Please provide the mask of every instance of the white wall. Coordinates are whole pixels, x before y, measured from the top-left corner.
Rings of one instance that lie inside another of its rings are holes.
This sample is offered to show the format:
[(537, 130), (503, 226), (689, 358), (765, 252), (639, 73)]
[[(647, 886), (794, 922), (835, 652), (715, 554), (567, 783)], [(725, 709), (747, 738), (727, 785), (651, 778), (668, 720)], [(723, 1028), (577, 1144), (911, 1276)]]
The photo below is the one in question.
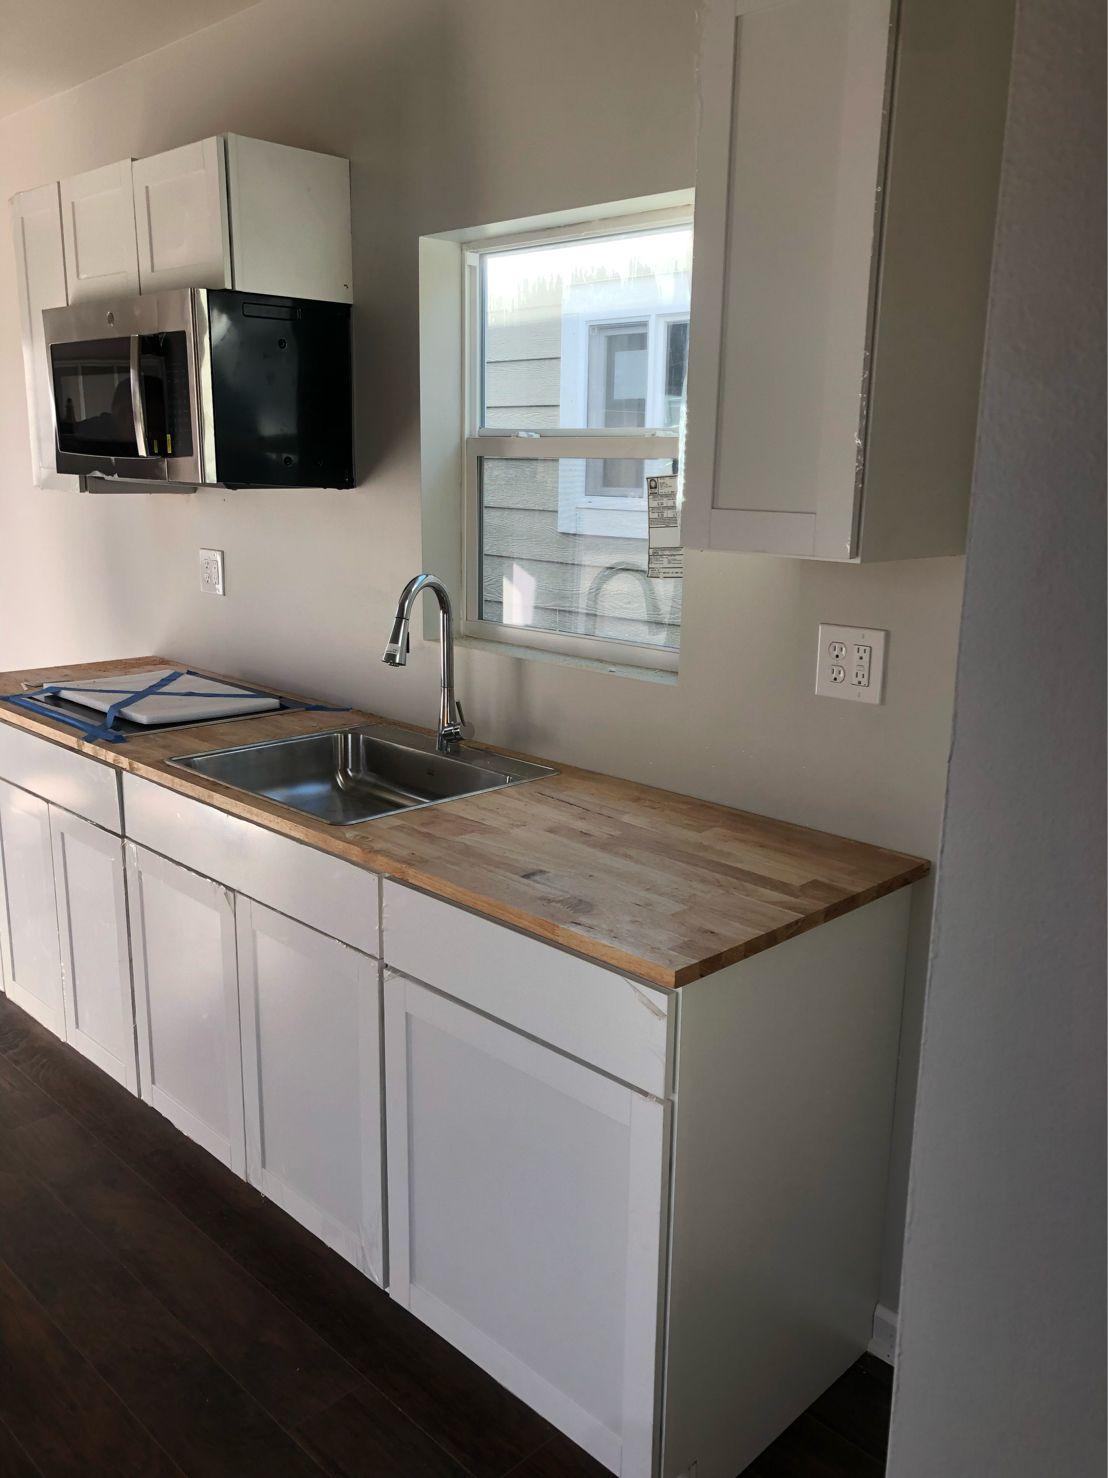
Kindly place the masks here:
[[(363, 484), (353, 492), (69, 496), (31, 488), (12, 255), (0, 249), (0, 669), (157, 651), (417, 721), (433, 719), (436, 652), (421, 644), (407, 670), (391, 671), (378, 662), (398, 588), (420, 565), (416, 242), (419, 235), (690, 186), (694, 157), (693, 0), (266, 0), (223, 23), (0, 123), (0, 198), (59, 176), (228, 129), (352, 158), (359, 439)], [(680, 682), (674, 687), (484, 653), (459, 654), (459, 688), (483, 738), (934, 857), (937, 845), (949, 733), (962, 560), (948, 559), (855, 569), (751, 557), (701, 555), (688, 559)], [(875, 709), (812, 696), (818, 621), (884, 626), (892, 631), (886, 704)], [(926, 889), (916, 913), (884, 1302), (895, 1304), (904, 1177), (928, 914)], [(202, 544), (226, 550), (227, 598), (200, 595), (196, 552)]]
[(971, 521), (954, 733), (913, 1156), (889, 1470), (891, 1478), (1102, 1478), (1105, 1471), (1105, 1024), (1104, 913), (1105, 713), (1104, 10), (1102, 0), (1021, 0), (991, 302), (981, 430)]

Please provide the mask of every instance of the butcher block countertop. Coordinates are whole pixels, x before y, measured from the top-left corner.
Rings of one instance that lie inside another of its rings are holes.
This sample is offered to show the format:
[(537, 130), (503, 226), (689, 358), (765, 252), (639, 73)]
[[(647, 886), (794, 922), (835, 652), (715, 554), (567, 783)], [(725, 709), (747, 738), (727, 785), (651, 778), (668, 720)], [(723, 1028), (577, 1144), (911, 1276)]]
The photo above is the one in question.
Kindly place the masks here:
[[(456, 904), (661, 987), (681, 987), (924, 877), (930, 869), (927, 861), (784, 822), (561, 764), (555, 776), (343, 827), (330, 826), (267, 799), (246, 794), (166, 764), (174, 756), (383, 720), (360, 711), (287, 711), (129, 737), (122, 745), (87, 741), (71, 728), (17, 707), (0, 704), (3, 721)], [(121, 661), (0, 673), (0, 695), (64, 678), (191, 665), (167, 658), (149, 656)]]

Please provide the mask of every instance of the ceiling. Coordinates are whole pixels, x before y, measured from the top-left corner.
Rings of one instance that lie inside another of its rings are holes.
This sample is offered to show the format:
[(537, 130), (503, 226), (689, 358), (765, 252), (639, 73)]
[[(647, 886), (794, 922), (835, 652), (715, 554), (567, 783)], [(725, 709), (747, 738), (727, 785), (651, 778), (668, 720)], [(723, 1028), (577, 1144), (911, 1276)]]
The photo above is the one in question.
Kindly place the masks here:
[(206, 27), (253, 4), (256, 0), (0, 0), (0, 118), (29, 106)]

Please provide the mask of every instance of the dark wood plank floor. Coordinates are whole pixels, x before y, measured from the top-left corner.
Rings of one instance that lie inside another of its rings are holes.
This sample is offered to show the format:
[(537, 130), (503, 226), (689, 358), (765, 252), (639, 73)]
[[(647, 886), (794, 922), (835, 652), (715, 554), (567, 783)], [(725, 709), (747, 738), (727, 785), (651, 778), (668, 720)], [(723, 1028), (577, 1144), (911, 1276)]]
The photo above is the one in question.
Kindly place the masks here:
[[(0, 1478), (158, 1478), (183, 1474), (201, 1478), (321, 1478), (603, 1478), (605, 1470), (161, 1118), (0, 997)], [(878, 1478), (884, 1467), (892, 1372), (868, 1356), (848, 1372), (748, 1470), (747, 1478)]]

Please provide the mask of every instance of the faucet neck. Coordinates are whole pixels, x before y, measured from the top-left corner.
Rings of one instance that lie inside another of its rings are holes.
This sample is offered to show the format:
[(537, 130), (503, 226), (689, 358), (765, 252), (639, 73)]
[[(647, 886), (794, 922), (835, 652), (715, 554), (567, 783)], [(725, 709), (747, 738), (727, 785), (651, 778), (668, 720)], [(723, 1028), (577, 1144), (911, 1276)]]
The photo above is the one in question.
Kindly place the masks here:
[(454, 691), (454, 648), (453, 615), (448, 593), (442, 588), (440, 595), (439, 629), (440, 647), (440, 707), (438, 729), (438, 746), (440, 750), (456, 748), (464, 736), (464, 720)]
[(464, 714), (454, 692), (454, 642), (452, 606), (448, 589), (436, 575), (421, 573), (409, 581), (402, 592), (398, 602), (394, 624), (394, 639), (386, 649), (385, 660), (391, 662), (390, 651), (396, 644), (395, 633), (402, 628), (406, 642), (408, 625), (416, 598), (425, 590), (434, 594), (439, 606), (440, 669), (441, 686), (437, 744), (441, 752), (455, 749), (467, 734)]

